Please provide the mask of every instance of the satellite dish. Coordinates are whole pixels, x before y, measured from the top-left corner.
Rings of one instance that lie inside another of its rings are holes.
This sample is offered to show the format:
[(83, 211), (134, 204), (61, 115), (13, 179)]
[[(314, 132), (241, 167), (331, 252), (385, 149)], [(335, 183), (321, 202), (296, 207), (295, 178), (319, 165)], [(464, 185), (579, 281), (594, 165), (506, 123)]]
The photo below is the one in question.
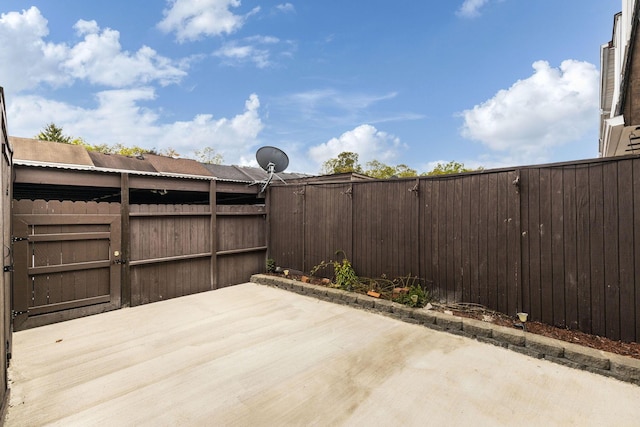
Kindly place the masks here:
[(263, 146), (256, 153), (256, 158), (259, 164), (265, 171), (270, 172), (272, 167), (275, 174), (283, 171), (288, 167), (289, 162), (288, 155), (278, 148), (270, 146)]
[[(261, 194), (266, 188), (272, 180), (275, 174), (283, 171), (288, 167), (289, 161), (288, 157), (285, 152), (276, 147), (270, 146), (265, 146), (258, 149), (256, 153), (256, 157), (258, 164), (270, 175), (264, 180), (255, 184), (262, 183)], [(285, 181), (276, 175), (283, 183)]]

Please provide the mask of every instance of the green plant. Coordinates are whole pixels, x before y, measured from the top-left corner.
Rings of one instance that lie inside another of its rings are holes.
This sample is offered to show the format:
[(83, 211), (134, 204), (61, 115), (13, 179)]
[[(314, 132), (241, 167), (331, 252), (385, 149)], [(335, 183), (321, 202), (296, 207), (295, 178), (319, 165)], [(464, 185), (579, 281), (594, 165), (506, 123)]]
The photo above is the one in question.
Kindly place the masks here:
[(341, 262), (335, 261), (333, 262), (335, 275), (335, 282), (340, 288), (348, 291), (352, 291), (358, 284), (358, 277), (355, 272), (349, 260), (345, 257)]
[(311, 277), (315, 275), (320, 271), (324, 270), (332, 265), (333, 269), (335, 287), (349, 291), (358, 291), (362, 292), (366, 285), (360, 283), (359, 279), (355, 272), (351, 263), (348, 259), (343, 251), (339, 250), (336, 255), (342, 254), (343, 258), (341, 261), (336, 261), (332, 260), (328, 263), (323, 260), (322, 262), (311, 269), (310, 273)]
[(274, 259), (270, 258), (266, 260), (266, 271), (269, 273), (274, 273), (276, 268), (276, 263)]
[(397, 279), (400, 284), (406, 284), (411, 283), (411, 286), (407, 286), (409, 289), (407, 293), (400, 294), (397, 298), (393, 299), (393, 301), (412, 307), (424, 307), (431, 299), (430, 293), (421, 286), (417, 278), (406, 277)]

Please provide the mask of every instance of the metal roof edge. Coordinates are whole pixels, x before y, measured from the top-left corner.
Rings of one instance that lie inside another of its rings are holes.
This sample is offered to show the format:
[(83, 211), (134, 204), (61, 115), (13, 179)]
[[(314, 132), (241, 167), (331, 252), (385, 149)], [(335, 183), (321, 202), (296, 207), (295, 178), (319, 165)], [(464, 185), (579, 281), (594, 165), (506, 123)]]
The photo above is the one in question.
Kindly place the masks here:
[(206, 180), (213, 180), (223, 182), (229, 182), (246, 184), (250, 184), (251, 181), (232, 180), (211, 176), (184, 174), (164, 172), (158, 172), (131, 170), (108, 168), (99, 167), (87, 165), (68, 164), (44, 162), (18, 159), (15, 159), (13, 163), (18, 166), (30, 166), (47, 168), (82, 171), (90, 171), (108, 173), (125, 173), (133, 175), (179, 178)]

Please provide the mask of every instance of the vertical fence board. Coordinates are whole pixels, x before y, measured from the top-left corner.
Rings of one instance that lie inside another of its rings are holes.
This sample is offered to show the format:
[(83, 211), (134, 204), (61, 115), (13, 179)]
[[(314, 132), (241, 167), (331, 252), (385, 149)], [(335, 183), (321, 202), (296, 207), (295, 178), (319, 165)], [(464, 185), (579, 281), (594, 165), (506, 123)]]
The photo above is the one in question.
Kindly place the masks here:
[(527, 169), (521, 171), (520, 178), (521, 220), (521, 254), (522, 262), (520, 280), (520, 294), (521, 305), (520, 310), (529, 314), (529, 316), (533, 317), (531, 305), (530, 261), (531, 257), (530, 250), (530, 223), (529, 212), (531, 208), (529, 200), (530, 194), (530, 171)]
[(478, 175), (472, 175), (468, 181), (470, 189), (469, 194), (469, 239), (469, 272), (467, 276), (469, 280), (469, 301), (479, 303), (480, 301), (480, 292), (479, 283), (480, 279), (479, 272), (479, 235), (480, 231), (479, 224), (479, 185), (480, 179)]
[(554, 168), (550, 170), (551, 186), (551, 225), (550, 229), (551, 239), (551, 274), (552, 280), (550, 281), (553, 309), (553, 325), (560, 327), (565, 327), (565, 307), (564, 266), (564, 250), (563, 246), (564, 226), (564, 218), (563, 175), (563, 169), (559, 168)]
[(434, 271), (432, 263), (432, 259), (434, 255), (433, 246), (433, 230), (432, 228), (434, 207), (432, 199), (433, 187), (433, 181), (427, 180), (420, 180), (419, 193), (421, 207), (420, 226), (419, 228), (421, 248), (420, 267), (420, 276), (424, 278), (426, 282), (427, 288), (432, 296), (434, 293)]
[[(431, 225), (432, 247), (432, 265), (434, 289), (436, 289), (436, 295), (441, 298), (440, 291), (442, 288), (443, 279), (441, 269), (441, 262), (440, 260), (443, 256), (444, 245), (442, 245), (440, 236), (441, 230), (440, 228), (442, 220), (441, 220), (443, 213), (446, 209), (442, 205), (441, 195), (440, 180), (432, 180), (432, 186), (433, 190), (432, 197), (432, 202), (433, 212), (432, 217), (433, 221)], [(446, 294), (444, 291), (442, 294)]]
[(640, 172), (640, 159), (636, 158), (633, 161), (633, 177), (631, 182), (633, 189), (634, 205), (633, 210), (634, 246), (634, 264), (635, 268), (633, 284), (634, 282), (635, 297), (634, 301), (635, 313), (635, 340), (636, 342), (640, 341), (640, 255)]
[(498, 186), (497, 174), (489, 174), (488, 181), (487, 214), (488, 225), (487, 226), (488, 231), (487, 236), (488, 245), (487, 292), (487, 306), (492, 309), (497, 309), (498, 305), (498, 285), (497, 281), (498, 277), (497, 267), (498, 261), (498, 243), (497, 239), (498, 233)]
[(579, 324), (578, 309), (578, 297), (577, 246), (577, 226), (576, 203), (576, 171), (575, 167), (568, 167), (564, 169), (563, 186), (562, 190), (564, 197), (563, 205), (564, 225), (563, 231), (564, 257), (565, 311), (566, 328), (577, 329)]
[(478, 177), (480, 182), (479, 197), (478, 222), (479, 238), (478, 236), (479, 272), (479, 281), (478, 285), (479, 291), (479, 298), (478, 302), (483, 305), (489, 306), (489, 272), (488, 268), (489, 260), (489, 202), (488, 198), (489, 192), (489, 175), (482, 175)]
[(509, 173), (506, 184), (507, 190), (508, 219), (507, 222), (507, 244), (505, 248), (507, 252), (507, 275), (506, 279), (507, 287), (507, 313), (514, 314), (521, 310), (520, 291), (521, 271), (520, 273), (521, 255), (521, 214), (519, 186), (519, 171), (514, 171)]
[(591, 239), (590, 205), (589, 182), (589, 174), (590, 168), (582, 166), (576, 168), (576, 221), (577, 225), (576, 242), (577, 292), (578, 304), (577, 308), (578, 316), (578, 326), (580, 330), (592, 333), (591, 295), (591, 266), (590, 257), (591, 251), (590, 247)]
[(600, 164), (590, 166), (589, 182), (590, 196), (590, 201), (589, 205), (591, 230), (590, 237), (591, 292), (591, 304), (592, 332), (597, 335), (605, 335), (606, 331), (605, 326), (605, 313), (604, 306), (605, 302), (604, 291), (604, 233), (603, 220), (604, 210), (603, 177), (603, 166)]
[(618, 340), (620, 337), (620, 290), (619, 259), (618, 194), (617, 163), (608, 163), (603, 166), (603, 185), (606, 190), (604, 193), (604, 245), (605, 301), (606, 312), (605, 314), (606, 336)]
[(508, 258), (507, 254), (508, 248), (508, 229), (509, 225), (508, 208), (508, 198), (507, 189), (509, 176), (505, 173), (501, 173), (496, 175), (496, 182), (497, 186), (496, 190), (497, 212), (496, 220), (497, 232), (495, 236), (496, 240), (496, 306), (497, 310), (507, 314), (508, 310), (508, 284), (512, 283), (512, 279), (507, 277), (508, 270)]
[(471, 259), (471, 243), (472, 239), (471, 222), (471, 179), (461, 179), (460, 184), (462, 187), (462, 197), (460, 207), (462, 212), (461, 229), (460, 241), (461, 249), (461, 266), (460, 268), (462, 276), (461, 284), (462, 284), (461, 300), (471, 302)]
[(634, 277), (635, 273), (634, 258), (634, 219), (633, 168), (632, 160), (618, 162), (618, 216), (619, 238), (619, 265), (620, 339), (626, 341), (631, 341), (635, 339), (635, 294)]
[(463, 203), (463, 186), (462, 184), (463, 178), (458, 178), (451, 181), (454, 187), (453, 210), (450, 216), (453, 220), (453, 251), (450, 263), (453, 267), (454, 302), (463, 300), (463, 272), (462, 247), (462, 233)]
[(539, 215), (540, 253), (540, 274), (541, 320), (548, 324), (553, 324), (553, 314), (552, 261), (552, 226), (551, 197), (551, 172), (548, 168), (540, 169), (540, 199), (539, 203), (540, 209)]

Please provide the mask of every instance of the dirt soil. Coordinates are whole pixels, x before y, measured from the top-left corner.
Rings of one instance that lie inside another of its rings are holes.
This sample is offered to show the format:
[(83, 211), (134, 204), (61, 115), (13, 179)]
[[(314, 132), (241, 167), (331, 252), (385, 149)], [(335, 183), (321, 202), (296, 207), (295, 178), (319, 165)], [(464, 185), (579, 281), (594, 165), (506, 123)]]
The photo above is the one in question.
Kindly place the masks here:
[[(629, 343), (589, 334), (580, 331), (560, 328), (535, 321), (527, 321), (526, 326), (526, 331), (532, 333), (604, 351), (640, 359), (640, 343), (633, 342)], [(513, 328), (522, 329), (522, 323), (517, 318), (493, 311), (477, 304), (464, 303), (450, 304), (442, 304), (432, 303), (433, 309), (438, 311), (450, 313), (457, 316), (471, 318)], [(327, 285), (317, 278), (311, 278), (310, 282), (319, 285)], [(297, 280), (301, 280), (302, 275), (291, 275), (287, 277)]]
[[(629, 343), (589, 334), (580, 331), (561, 328), (534, 321), (528, 321), (526, 324), (526, 331), (532, 333), (592, 348), (635, 358), (640, 360), (640, 343)], [(498, 325), (515, 328), (522, 329), (522, 324), (517, 318), (509, 316), (505, 314), (493, 311), (476, 304), (466, 304), (462, 303), (446, 305), (434, 304), (433, 308), (442, 312), (450, 312), (458, 316), (477, 319), (483, 321), (488, 321)]]

